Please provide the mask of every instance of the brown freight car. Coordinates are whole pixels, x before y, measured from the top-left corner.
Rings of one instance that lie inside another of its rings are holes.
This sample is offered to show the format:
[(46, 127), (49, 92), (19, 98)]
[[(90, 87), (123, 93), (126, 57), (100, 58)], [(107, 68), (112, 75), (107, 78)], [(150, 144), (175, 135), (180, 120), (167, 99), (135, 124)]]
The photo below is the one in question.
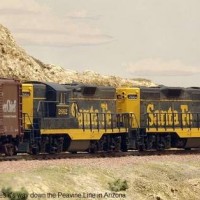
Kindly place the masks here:
[(22, 109), (21, 88), (21, 84), (19, 81), (10, 79), (4, 79), (0, 78), (0, 151), (1, 153), (5, 153), (7, 155), (11, 155), (15, 154), (16, 150), (16, 148), (18, 145), (20, 137), (22, 134)]

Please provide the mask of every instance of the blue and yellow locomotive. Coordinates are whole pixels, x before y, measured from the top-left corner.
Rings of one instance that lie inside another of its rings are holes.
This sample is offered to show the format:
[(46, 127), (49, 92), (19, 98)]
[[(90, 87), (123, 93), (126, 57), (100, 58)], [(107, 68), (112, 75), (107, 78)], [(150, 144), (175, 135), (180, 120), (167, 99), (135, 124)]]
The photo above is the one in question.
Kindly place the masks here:
[(129, 115), (122, 113), (120, 115), (116, 113), (116, 101), (115, 97), (116, 89), (112, 87), (94, 86), (75, 84), (69, 84), (63, 85), (54, 83), (32, 82), (23, 83), (23, 111), (24, 115), (25, 137), (27, 140), (27, 149), (29, 149), (31, 153), (44, 152), (49, 152), (49, 153), (65, 151), (73, 152), (82, 151), (87, 151), (91, 152), (100, 151), (120, 150), (122, 144), (125, 144), (125, 135), (128, 129), (128, 125), (124, 122)]
[(117, 112), (120, 113), (126, 112), (133, 113), (133, 118), (131, 127), (127, 135), (128, 147), (130, 149), (144, 150), (155, 149), (159, 150), (168, 149), (172, 147), (179, 148), (183, 148), (187, 149), (200, 147), (200, 88), (163, 87), (156, 87), (152, 88), (142, 87), (140, 88), (121, 88), (117, 89)]

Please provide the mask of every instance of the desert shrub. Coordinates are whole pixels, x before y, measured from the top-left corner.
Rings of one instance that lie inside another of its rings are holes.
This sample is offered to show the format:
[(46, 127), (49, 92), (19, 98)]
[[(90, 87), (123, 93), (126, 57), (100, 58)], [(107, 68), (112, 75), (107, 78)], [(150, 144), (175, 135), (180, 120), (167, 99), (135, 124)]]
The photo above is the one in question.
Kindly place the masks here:
[(27, 200), (28, 196), (28, 193), (26, 189), (24, 188), (22, 188), (18, 191), (13, 191), (11, 187), (7, 187), (9, 188), (2, 188), (2, 189), (1, 191), (4, 196), (5, 197), (6, 197), (10, 200)]
[(112, 182), (110, 182), (108, 183), (109, 187), (110, 190), (116, 192), (120, 191), (124, 191), (128, 189), (128, 184), (126, 180), (116, 179), (118, 180), (116, 180)]

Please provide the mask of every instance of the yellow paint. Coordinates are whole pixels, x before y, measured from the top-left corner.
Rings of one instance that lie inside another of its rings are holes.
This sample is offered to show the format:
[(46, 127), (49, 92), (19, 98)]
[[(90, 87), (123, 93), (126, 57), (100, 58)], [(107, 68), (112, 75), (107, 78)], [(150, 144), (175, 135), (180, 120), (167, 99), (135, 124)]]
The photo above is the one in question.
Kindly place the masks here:
[(176, 129), (170, 128), (159, 128), (158, 130), (155, 128), (148, 128), (150, 129), (146, 129), (146, 132), (150, 134), (153, 133), (151, 134), (160, 133), (164, 133), (168, 132), (169, 133), (177, 133), (177, 135), (181, 138), (196, 138), (194, 137), (199, 138), (200, 136), (200, 129), (196, 128), (182, 128), (184, 129), (180, 128), (174, 128)]
[[(149, 128), (145, 131), (150, 134), (153, 133), (175, 133), (181, 138), (195, 138), (200, 137), (200, 129), (196, 128), (188, 128), (193, 125), (192, 124), (192, 118), (193, 120), (192, 114), (189, 110), (188, 105), (180, 105), (180, 112), (169, 107), (168, 110), (155, 110), (155, 105), (151, 103), (147, 105), (147, 111), (149, 114)], [(157, 126), (159, 127), (157, 128), (153, 128), (152, 126), (156, 127)], [(182, 122), (182, 124), (183, 128), (180, 127)], [(174, 127), (174, 126), (178, 126), (179, 127)]]
[(191, 122), (193, 117), (192, 116), (191, 112), (189, 112), (188, 105), (181, 105), (181, 112), (183, 113), (182, 116), (182, 121), (183, 125), (190, 125), (190, 121)]
[(31, 84), (22, 84), (22, 112), (24, 113), (25, 117), (24, 124), (25, 122), (24, 126), (25, 124), (25, 129), (30, 129), (33, 122), (33, 85)]
[(132, 128), (136, 128), (140, 127), (140, 89), (138, 88), (117, 88), (116, 95), (117, 99), (116, 103), (117, 109), (117, 113), (132, 113)]
[(46, 100), (46, 98), (40, 97), (35, 97), (32, 99), (37, 100)]
[[(90, 100), (99, 102), (99, 98), (91, 98), (93, 99), (85, 97), (83, 98), (79, 97), (77, 98), (69, 98), (73, 101), (82, 100)], [(101, 101), (110, 101), (108, 100), (113, 101), (113, 99), (106, 99), (108, 98), (105, 99), (101, 98)]]
[(85, 131), (82, 129), (41, 129), (41, 134), (45, 135), (52, 134), (64, 134), (69, 135), (69, 137), (73, 140), (99, 140), (104, 134), (106, 135), (110, 134), (123, 133), (125, 134), (128, 131), (124, 128), (119, 128), (121, 129), (114, 128), (116, 129), (99, 129), (101, 130), (96, 129), (90, 130), (91, 129), (86, 129)]
[(148, 121), (148, 125), (151, 126), (167, 126), (180, 125), (181, 127), (181, 121), (183, 126), (187, 125), (191, 125), (192, 117), (192, 115), (190, 111), (189, 113), (188, 105), (180, 105), (180, 113), (178, 113), (178, 111), (173, 109), (170, 107), (169, 106), (168, 110), (163, 110), (159, 109), (157, 110), (154, 108), (154, 104), (151, 103), (147, 105), (147, 111), (149, 119)]
[(108, 108), (108, 105), (105, 103), (101, 103), (100, 107), (102, 108), (100, 109), (94, 109), (94, 107), (92, 106), (88, 109), (79, 109), (77, 104), (75, 103), (74, 102), (71, 106), (71, 113), (72, 117), (74, 117), (78, 119), (78, 122), (79, 126), (83, 126), (83, 124), (86, 126), (93, 125), (97, 126), (98, 121), (100, 123), (98, 124), (103, 126), (107, 125), (111, 125), (111, 112)]

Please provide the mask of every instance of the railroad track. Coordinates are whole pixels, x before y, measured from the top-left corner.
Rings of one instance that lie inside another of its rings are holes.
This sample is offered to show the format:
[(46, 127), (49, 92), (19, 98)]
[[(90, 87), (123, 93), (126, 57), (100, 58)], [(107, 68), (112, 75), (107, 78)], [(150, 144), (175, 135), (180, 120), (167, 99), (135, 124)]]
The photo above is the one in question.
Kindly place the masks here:
[(50, 154), (43, 154), (33, 155), (25, 154), (21, 154), (14, 156), (7, 156), (7, 157), (3, 155), (0, 156), (0, 162), (7, 161), (32, 160), (47, 160), (66, 159), (71, 159), (98, 158), (116, 157), (135, 156), (155, 156), (174, 155), (184, 155), (195, 154), (200, 155), (200, 149), (190, 150), (183, 150), (171, 149), (173, 150), (157, 151), (144, 151), (140, 152), (138, 151), (118, 152), (103, 152), (92, 154), (87, 153), (83, 152), (78, 153), (74, 154), (70, 153)]

